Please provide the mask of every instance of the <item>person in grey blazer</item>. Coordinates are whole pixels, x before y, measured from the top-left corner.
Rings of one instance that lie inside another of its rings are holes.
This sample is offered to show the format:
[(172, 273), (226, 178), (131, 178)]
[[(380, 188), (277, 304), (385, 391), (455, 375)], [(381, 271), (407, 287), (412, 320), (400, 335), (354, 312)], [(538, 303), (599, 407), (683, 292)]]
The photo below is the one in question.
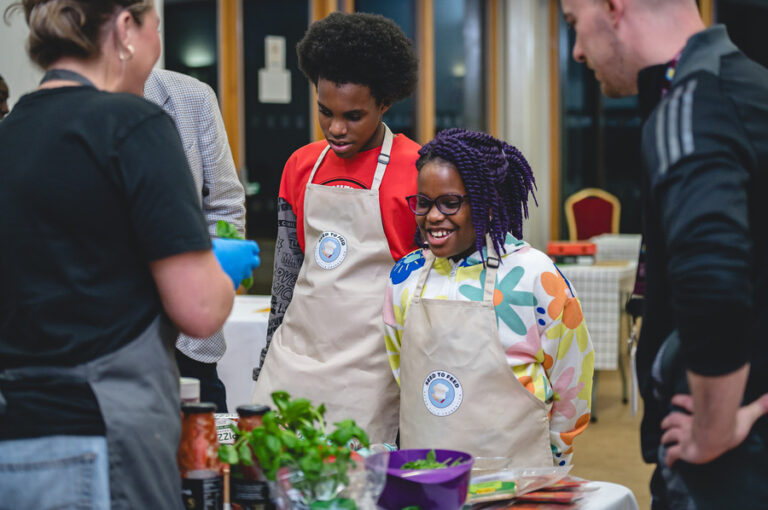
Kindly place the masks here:
[[(209, 234), (216, 235), (216, 220), (225, 220), (234, 225), (244, 238), (245, 232), (245, 199), (244, 190), (237, 173), (215, 93), (208, 85), (192, 77), (171, 71), (154, 69), (145, 84), (144, 93), (145, 98), (159, 105), (172, 117), (179, 133), (208, 226)], [(180, 335), (176, 343), (176, 358), (181, 376), (200, 378), (201, 400), (216, 403), (219, 412), (227, 412), (226, 390), (218, 375), (216, 365), (227, 349), (223, 335), (220, 331), (211, 337), (203, 339)]]

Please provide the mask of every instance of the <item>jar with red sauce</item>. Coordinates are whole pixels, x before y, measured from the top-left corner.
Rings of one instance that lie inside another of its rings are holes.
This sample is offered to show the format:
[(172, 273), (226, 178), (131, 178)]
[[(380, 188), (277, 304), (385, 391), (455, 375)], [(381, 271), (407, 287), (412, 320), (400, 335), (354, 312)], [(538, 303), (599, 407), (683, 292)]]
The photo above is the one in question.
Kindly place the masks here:
[(177, 460), (182, 480), (182, 500), (186, 509), (205, 510), (221, 510), (223, 503), (223, 478), (221, 472), (221, 465), (217, 455), (219, 446), (214, 416), (216, 406), (212, 403), (184, 403), (182, 407), (182, 431)]
[[(269, 490), (266, 479), (254, 454), (253, 459), (254, 463), (251, 467), (241, 464), (232, 467), (231, 484), (232, 506), (233, 510), (268, 510), (275, 507), (271, 505)], [(263, 425), (262, 420), (264, 415), (270, 410), (269, 406), (257, 404), (245, 405), (237, 407), (238, 419), (238, 429), (244, 432), (249, 432), (255, 428)]]

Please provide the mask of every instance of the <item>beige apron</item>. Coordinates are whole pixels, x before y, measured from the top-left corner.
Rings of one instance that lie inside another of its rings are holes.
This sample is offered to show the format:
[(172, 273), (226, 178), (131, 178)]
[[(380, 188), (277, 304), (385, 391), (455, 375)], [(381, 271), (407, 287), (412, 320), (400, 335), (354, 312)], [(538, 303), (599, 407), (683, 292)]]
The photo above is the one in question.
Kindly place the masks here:
[[(515, 467), (541, 467), (553, 465), (550, 443), (548, 415), (551, 405), (541, 401), (524, 388), (509, 366), (499, 338), (493, 300), (499, 258), (488, 257), (483, 302), (429, 299), (421, 298), (424, 284), (435, 260), (435, 255), (428, 251), (406, 318), (402, 342), (400, 374), (401, 394), (400, 419), (400, 443), (402, 448), (434, 448), (455, 449), (483, 457), (511, 457)], [(495, 254), (492, 243), (488, 242), (488, 253)]]
[(398, 390), (389, 365), (384, 342), (381, 313), (388, 275), (394, 263), (383, 228), (379, 198), (379, 188), (389, 161), (393, 137), (387, 126), (371, 190), (365, 190), (323, 186), (311, 182), (330, 147), (325, 148), (315, 163), (305, 191), (304, 223), (305, 231), (305, 256), (294, 290), (293, 297), (280, 326), (275, 332), (256, 385), (253, 402), (270, 403), (272, 391), (285, 390), (293, 397), (309, 398), (315, 405), (326, 403), (326, 420), (329, 425), (344, 419), (354, 419), (368, 434), (372, 442), (394, 443), (398, 424)]

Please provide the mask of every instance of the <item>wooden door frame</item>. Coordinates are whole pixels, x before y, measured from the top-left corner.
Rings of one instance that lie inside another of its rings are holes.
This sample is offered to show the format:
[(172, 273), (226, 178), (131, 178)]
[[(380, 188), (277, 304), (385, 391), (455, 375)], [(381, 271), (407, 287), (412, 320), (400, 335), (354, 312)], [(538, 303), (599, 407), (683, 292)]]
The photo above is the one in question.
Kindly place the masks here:
[(716, 0), (699, 0), (699, 5), (702, 18), (706, 26), (711, 26), (715, 21), (716, 16), (715, 14), (716, 4)]
[(218, 26), (219, 70), (218, 74), (220, 107), (235, 165), (239, 173), (245, 167), (244, 132), (244, 84), (243, 61), (242, 18), (242, 0), (217, 0)]

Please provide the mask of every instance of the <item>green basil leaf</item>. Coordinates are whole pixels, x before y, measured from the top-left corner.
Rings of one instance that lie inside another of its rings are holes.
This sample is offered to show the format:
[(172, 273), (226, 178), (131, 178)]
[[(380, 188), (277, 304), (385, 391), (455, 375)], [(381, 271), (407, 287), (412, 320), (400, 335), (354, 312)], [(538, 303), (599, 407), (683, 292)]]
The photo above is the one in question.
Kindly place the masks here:
[(272, 411), (268, 411), (262, 418), (262, 422), (267, 432), (271, 433), (275, 433), (275, 431), (279, 430), (279, 427), (277, 415)]
[(230, 445), (220, 445), (218, 452), (218, 457), (220, 461), (232, 465), (238, 464), (238, 454), (235, 448)]
[(283, 391), (277, 391), (272, 393), (272, 397), (273, 401), (281, 414), (285, 412), (290, 400), (290, 396), (287, 392)]
[(282, 447), (281, 441), (277, 437), (270, 435), (265, 438), (265, 445), (267, 449), (271, 454), (276, 455), (281, 451)]
[(230, 223), (224, 220), (218, 220), (216, 226), (216, 234), (218, 237), (232, 239), (244, 239), (238, 232), (236, 227)]
[(252, 452), (249, 444), (247, 442), (242, 444), (241, 444), (237, 451), (239, 457), (240, 463), (246, 466), (253, 466), (253, 461)]
[(281, 431), (280, 436), (279, 435), (280, 440), (286, 448), (292, 450), (297, 448), (299, 440), (293, 433), (286, 431)]

